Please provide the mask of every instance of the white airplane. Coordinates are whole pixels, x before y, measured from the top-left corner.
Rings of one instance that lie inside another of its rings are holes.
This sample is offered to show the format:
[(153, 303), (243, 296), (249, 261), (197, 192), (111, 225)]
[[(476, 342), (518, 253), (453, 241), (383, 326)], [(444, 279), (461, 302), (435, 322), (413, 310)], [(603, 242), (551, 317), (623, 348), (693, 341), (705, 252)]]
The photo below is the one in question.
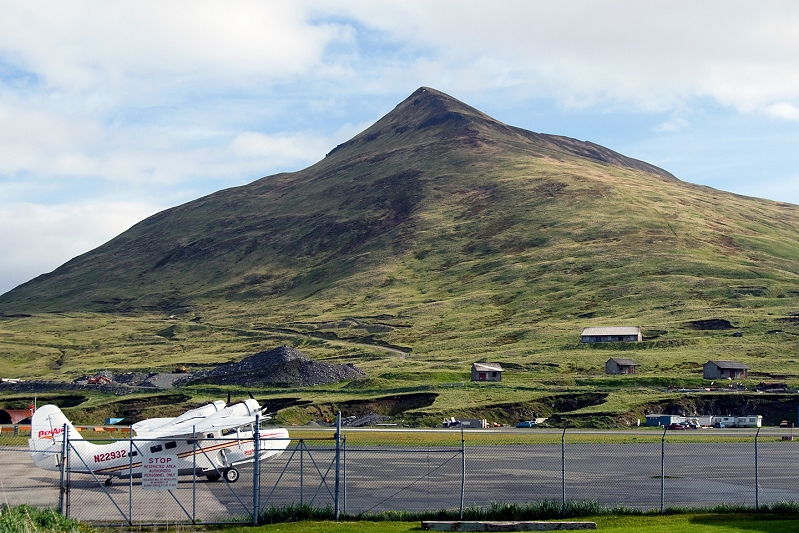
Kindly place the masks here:
[[(33, 460), (37, 466), (46, 470), (60, 470), (64, 428), (66, 427), (70, 447), (68, 462), (70, 472), (107, 476), (106, 485), (111, 485), (112, 478), (141, 477), (143, 458), (176, 456), (178, 475), (202, 475), (214, 482), (222, 477), (231, 484), (240, 477), (236, 466), (255, 461), (255, 444), (253, 427), (257, 416), (262, 420), (268, 420), (255, 399), (228, 405), (221, 400), (190, 410), (175, 418), (157, 418), (144, 420), (131, 426), (135, 434), (133, 441), (121, 440), (108, 444), (99, 445), (86, 441), (56, 405), (46, 405), (36, 409), (32, 417), (29, 449)], [(290, 442), (287, 430), (283, 428), (259, 428), (260, 450), (259, 461), (282, 453)]]

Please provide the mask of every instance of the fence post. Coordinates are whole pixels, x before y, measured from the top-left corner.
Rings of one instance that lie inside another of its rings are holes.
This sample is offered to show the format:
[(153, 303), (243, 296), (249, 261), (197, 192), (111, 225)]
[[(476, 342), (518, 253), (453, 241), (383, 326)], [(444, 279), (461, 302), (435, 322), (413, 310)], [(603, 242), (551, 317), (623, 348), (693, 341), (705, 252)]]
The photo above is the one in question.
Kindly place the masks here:
[(66, 454), (65, 461), (65, 503), (66, 510), (64, 514), (65, 517), (69, 518), (70, 514), (70, 454), (70, 448), (68, 426), (65, 422), (63, 429), (63, 436), (64, 446)]
[(133, 493), (133, 450), (134, 446), (133, 439), (133, 432), (132, 427), (130, 424), (128, 429), (129, 435), (129, 449), (128, 453), (129, 461), (129, 481), (128, 485), (129, 497), (129, 508), (128, 521), (132, 526), (133, 520), (132, 511), (133, 505), (132, 501), (133, 499), (132, 495)]
[(336, 438), (335, 475), (335, 520), (338, 521), (340, 516), (339, 502), (340, 486), (340, 463), (341, 441), (341, 413), (340, 410), (337, 414), (335, 440)]
[(346, 451), (346, 434), (343, 438), (343, 506), (342, 504), (343, 511), (346, 515), (347, 501), (347, 484)]
[(664, 511), (664, 504), (665, 482), (665, 443), (666, 429), (664, 426), (661, 443), (661, 473), (660, 508), (660, 512), (663, 513)]
[(460, 513), (459, 515), (461, 520), (463, 519), (464, 501), (465, 491), (466, 469), (465, 442), (463, 426), (461, 426), (461, 451), (462, 459), (461, 463), (462, 469), (461, 490), (460, 497)]
[(59, 495), (59, 510), (62, 515), (65, 516), (67, 511), (66, 506), (66, 481), (65, 477), (66, 467), (66, 458), (68, 449), (67, 445), (66, 434), (67, 427), (64, 423), (63, 429), (61, 451), (60, 472)]
[(192, 457), (193, 463), (192, 486), (192, 523), (196, 525), (196, 500), (197, 502), (196, 493), (197, 469), (196, 465), (197, 447), (197, 440), (196, 425), (192, 425)]
[(260, 417), (257, 413), (255, 419), (255, 424), (253, 429), (254, 449), (253, 480), (253, 526), (258, 526), (260, 503), (260, 435), (259, 431)]
[(304, 440), (300, 438), (298, 444), (300, 451), (300, 499), (300, 506), (302, 507), (304, 504), (304, 496), (303, 492), (304, 486), (304, 451), (305, 447)]
[(756, 501), (755, 503), (756, 511), (759, 510), (759, 473), (758, 442), (759, 432), (761, 428), (758, 428), (756, 433), (754, 442), (755, 462), (755, 493)]
[(566, 501), (566, 479), (565, 456), (565, 438), (566, 428), (564, 428), (562, 433), (561, 446), (561, 456), (562, 478), (562, 511), (565, 511)]

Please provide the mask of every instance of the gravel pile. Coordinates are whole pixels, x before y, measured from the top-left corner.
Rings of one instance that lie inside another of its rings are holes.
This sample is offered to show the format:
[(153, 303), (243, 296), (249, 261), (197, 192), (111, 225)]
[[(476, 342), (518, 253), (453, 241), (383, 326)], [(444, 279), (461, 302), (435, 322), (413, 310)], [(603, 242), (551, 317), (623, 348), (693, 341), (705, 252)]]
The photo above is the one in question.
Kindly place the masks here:
[(233, 384), (247, 386), (272, 385), (297, 386), (312, 386), (362, 378), (367, 375), (353, 364), (331, 364), (314, 361), (295, 348), (286, 345), (271, 350), (257, 353), (238, 362), (219, 366), (212, 370), (193, 374), (190, 379), (190, 383)]

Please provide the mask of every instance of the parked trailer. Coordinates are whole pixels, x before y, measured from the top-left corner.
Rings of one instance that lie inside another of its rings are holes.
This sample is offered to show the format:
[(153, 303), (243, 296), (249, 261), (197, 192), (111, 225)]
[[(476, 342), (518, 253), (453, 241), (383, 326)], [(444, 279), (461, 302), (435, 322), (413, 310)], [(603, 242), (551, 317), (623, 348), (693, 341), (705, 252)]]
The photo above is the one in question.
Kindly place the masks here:
[(762, 426), (762, 415), (753, 415), (739, 416), (730, 415), (726, 416), (712, 416), (712, 425), (715, 427), (740, 428), (756, 428)]
[(762, 415), (750, 415), (746, 416), (742, 416), (736, 417), (735, 427), (743, 428), (750, 427), (758, 427), (758, 428), (762, 426)]
[(712, 422), (712, 427), (721, 428), (729, 428), (734, 427), (737, 416), (713, 416), (711, 420)]

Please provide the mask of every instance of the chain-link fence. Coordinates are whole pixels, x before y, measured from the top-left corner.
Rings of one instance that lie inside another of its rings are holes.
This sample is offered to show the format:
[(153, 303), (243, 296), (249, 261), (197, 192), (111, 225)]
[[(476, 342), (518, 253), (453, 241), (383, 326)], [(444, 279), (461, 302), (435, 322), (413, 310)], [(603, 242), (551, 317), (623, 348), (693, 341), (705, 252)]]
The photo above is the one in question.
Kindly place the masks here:
[(40, 470), (34, 466), (27, 446), (3, 445), (0, 449), (0, 504), (14, 505), (28, 504), (42, 508), (59, 508), (59, 472)]
[(799, 490), (794, 474), (799, 462), (799, 446), (788, 430), (770, 429), (755, 430), (627, 431), (610, 432), (522, 430), (369, 431), (345, 429), (338, 433), (322, 433), (299, 429), (284, 451), (264, 462), (239, 464), (232, 480), (222, 468), (210, 472), (207, 467), (223, 448), (238, 445), (232, 438), (192, 444), (191, 452), (182, 458), (205, 465), (182, 474), (172, 486), (152, 488), (151, 480), (142, 477), (141, 460), (149, 448), (157, 449), (155, 440), (119, 439), (127, 450), (128, 469), (89, 473), (95, 457), (84, 457), (68, 443), (69, 455), (56, 450), (57, 471), (36, 469), (25, 446), (0, 446), (0, 503), (58, 507), (69, 517), (91, 522), (136, 524), (253, 521), (265, 510), (300, 504), (350, 514), (388, 511), (419, 511), (486, 506), (494, 502), (523, 503), (542, 500), (569, 501), (591, 500), (607, 505), (664, 510), (670, 507), (704, 507), (720, 504), (755, 506), (785, 501), (799, 501)]

